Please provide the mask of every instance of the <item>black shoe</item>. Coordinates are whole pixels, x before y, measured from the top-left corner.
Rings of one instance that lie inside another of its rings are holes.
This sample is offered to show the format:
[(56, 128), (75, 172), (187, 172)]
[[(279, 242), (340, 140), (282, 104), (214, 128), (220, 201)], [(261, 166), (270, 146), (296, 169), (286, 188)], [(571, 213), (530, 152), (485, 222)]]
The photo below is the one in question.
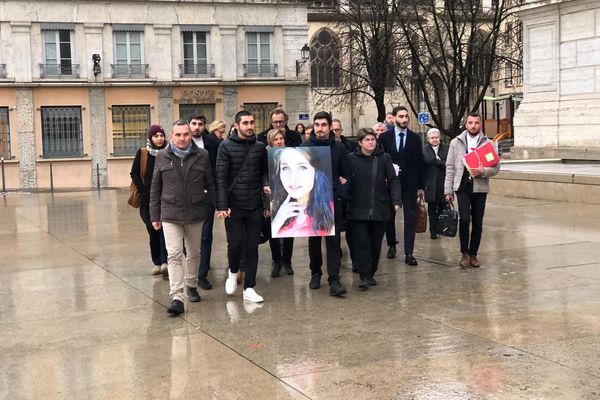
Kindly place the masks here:
[(284, 261), (283, 266), (284, 272), (288, 275), (293, 275), (294, 273), (291, 263), (285, 263)]
[(388, 251), (387, 253), (387, 257), (388, 259), (392, 259), (396, 257), (397, 252), (396, 245), (392, 245), (394, 246), (390, 246)]
[(346, 288), (342, 285), (341, 284), (339, 280), (336, 280), (329, 284), (329, 291), (331, 296), (341, 296), (345, 294), (346, 294)]
[(435, 232), (431, 232), (430, 234), (430, 238), (433, 240), (437, 239), (438, 237), (437, 233)]
[(416, 266), (418, 265), (417, 261), (413, 255), (411, 254), (407, 254), (405, 257), (405, 264), (412, 266)]
[(274, 278), (279, 277), (281, 272), (282, 264), (281, 262), (273, 261), (272, 262), (272, 266), (271, 277)]
[(171, 305), (167, 308), (167, 312), (172, 315), (175, 316), (184, 313), (184, 303), (178, 300), (172, 300)]
[(377, 284), (377, 282), (374, 277), (370, 277), (369, 279), (368, 277), (368, 282), (370, 286), (376, 286)]
[(354, 273), (358, 273), (358, 266), (357, 266), (353, 264), (352, 267), (352, 272)]
[(313, 274), (311, 277), (309, 285), (310, 290), (311, 289), (319, 289), (320, 287), (320, 283), (321, 275), (319, 274)]
[(361, 279), (361, 280), (358, 286), (359, 290), (364, 291), (366, 291), (369, 287), (370, 285), (367, 279)]
[(191, 287), (187, 287), (187, 295), (191, 303), (192, 302), (199, 302), (201, 301), (201, 297), (198, 292), (196, 288)]
[(206, 276), (201, 276), (198, 280), (198, 285), (201, 289), (206, 290), (210, 290), (212, 289), (212, 285), (208, 280)]

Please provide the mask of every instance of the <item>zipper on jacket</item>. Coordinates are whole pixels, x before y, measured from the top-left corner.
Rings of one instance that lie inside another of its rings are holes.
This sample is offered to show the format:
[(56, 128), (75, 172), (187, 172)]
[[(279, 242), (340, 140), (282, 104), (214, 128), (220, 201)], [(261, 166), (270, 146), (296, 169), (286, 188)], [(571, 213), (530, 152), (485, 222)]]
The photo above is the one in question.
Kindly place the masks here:
[(372, 183), (371, 192), (371, 203), (369, 213), (369, 219), (371, 219), (373, 215), (374, 207), (374, 203), (375, 185), (377, 173), (378, 161), (378, 157), (374, 156), (371, 179)]

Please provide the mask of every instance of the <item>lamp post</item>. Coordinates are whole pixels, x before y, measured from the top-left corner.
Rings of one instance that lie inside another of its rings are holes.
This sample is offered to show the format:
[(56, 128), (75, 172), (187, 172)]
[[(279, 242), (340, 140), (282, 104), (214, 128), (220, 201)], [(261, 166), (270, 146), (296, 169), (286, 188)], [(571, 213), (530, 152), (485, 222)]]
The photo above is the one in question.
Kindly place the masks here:
[(302, 47), (301, 52), (301, 58), (300, 60), (296, 60), (296, 75), (298, 78), (301, 67), (305, 64), (308, 59), (310, 55), (310, 50), (309, 46), (306, 44)]
[(99, 74), (101, 73), (101, 65), (100, 67), (101, 58), (99, 54), (93, 54), (92, 57), (93, 65), (93, 70), (94, 78), (96, 79)]

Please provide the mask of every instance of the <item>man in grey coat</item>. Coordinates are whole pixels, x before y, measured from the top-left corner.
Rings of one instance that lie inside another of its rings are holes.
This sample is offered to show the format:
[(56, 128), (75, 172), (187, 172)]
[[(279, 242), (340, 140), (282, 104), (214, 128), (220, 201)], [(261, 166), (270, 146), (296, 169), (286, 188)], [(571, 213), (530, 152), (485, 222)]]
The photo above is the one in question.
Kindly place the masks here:
[[(489, 188), (489, 177), (496, 175), (500, 169), (500, 164), (490, 167), (484, 167), (480, 165), (476, 168), (466, 168), (463, 162), (464, 156), (477, 148), (490, 141), (481, 130), (481, 116), (477, 113), (470, 113), (465, 124), (466, 130), (452, 140), (450, 144), (446, 164), (446, 175), (444, 189), (446, 201), (453, 201), (455, 192), (457, 196), (460, 220), (459, 227), (460, 244), (462, 256), (459, 266), (463, 268), (471, 267), (476, 268), (481, 267), (477, 257), (482, 234), (482, 227), (487, 195)], [(497, 152), (497, 144), (493, 143), (495, 151)], [(469, 236), (469, 229), (472, 222), (472, 230)]]
[[(150, 215), (153, 227), (158, 230), (162, 225), (168, 254), (168, 263), (171, 303), (167, 310), (170, 315), (177, 315), (184, 312), (184, 286), (186, 287), (187, 295), (191, 302), (199, 302), (201, 298), (197, 291), (197, 281), (200, 252), (200, 243), (203, 221), (206, 215), (205, 204), (205, 195), (214, 204), (216, 203), (215, 182), (208, 152), (193, 143), (189, 124), (185, 121), (176, 121), (169, 136), (170, 144), (157, 154), (150, 196)], [(186, 254), (184, 258), (184, 240), (186, 247)]]

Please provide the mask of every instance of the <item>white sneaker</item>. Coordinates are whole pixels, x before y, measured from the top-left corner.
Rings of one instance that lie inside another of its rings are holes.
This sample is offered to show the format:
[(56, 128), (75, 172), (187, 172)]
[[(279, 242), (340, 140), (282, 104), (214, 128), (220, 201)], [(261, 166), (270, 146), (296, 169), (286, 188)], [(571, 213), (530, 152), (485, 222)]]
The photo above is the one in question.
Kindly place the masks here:
[(264, 301), (263, 297), (257, 294), (253, 288), (248, 288), (243, 291), (243, 299), (254, 303), (260, 303)]
[(228, 295), (230, 295), (234, 294), (237, 288), (237, 277), (238, 273), (232, 273), (230, 270), (228, 273), (228, 277), (225, 283), (225, 290)]

